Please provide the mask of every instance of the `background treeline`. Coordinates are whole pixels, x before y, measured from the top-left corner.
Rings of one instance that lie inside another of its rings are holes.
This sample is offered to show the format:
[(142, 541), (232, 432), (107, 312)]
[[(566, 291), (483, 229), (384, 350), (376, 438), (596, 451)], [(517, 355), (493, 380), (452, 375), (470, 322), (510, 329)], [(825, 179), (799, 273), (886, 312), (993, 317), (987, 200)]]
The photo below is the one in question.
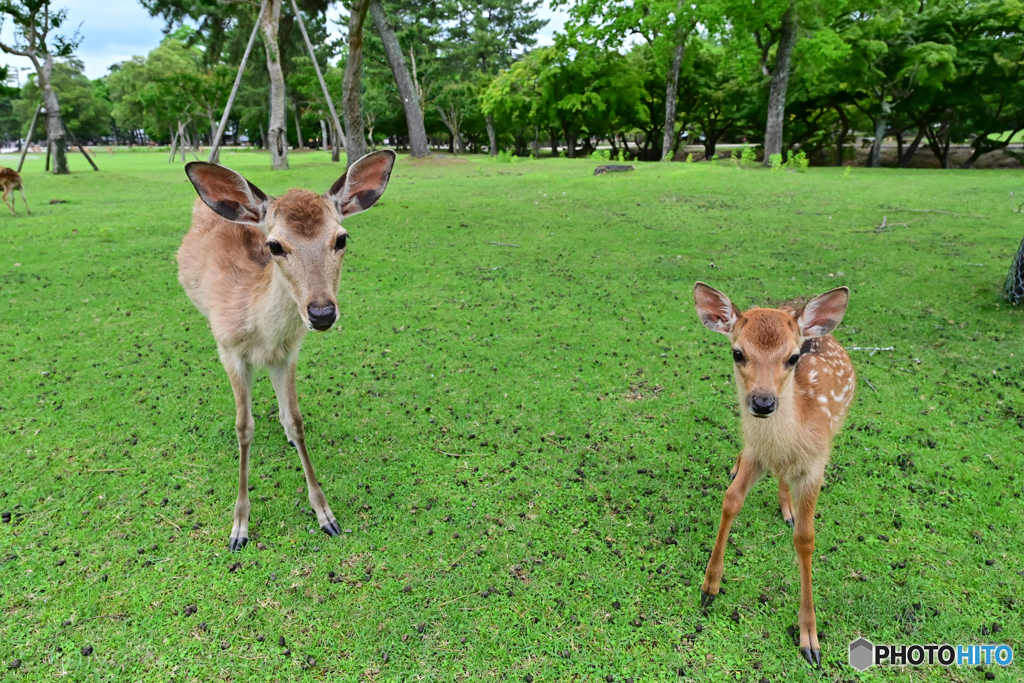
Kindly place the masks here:
[[(515, 155), (588, 155), (601, 145), (615, 158), (650, 160), (676, 157), (683, 145), (702, 145), (704, 158), (713, 156), (721, 142), (749, 142), (763, 148), (765, 157), (799, 150), (817, 163), (840, 163), (855, 157), (857, 136), (876, 141), (864, 155), (869, 166), (882, 163), (880, 139), (895, 139), (896, 155), (887, 162), (906, 166), (918, 149), (930, 149), (942, 167), (951, 165), (951, 145), (969, 145), (956, 164), (971, 167), (981, 155), (1019, 141), (1024, 122), (1024, 1), (1016, 0), (715, 0), (687, 5), (679, 0), (554, 0), (571, 18), (552, 46), (536, 47), (538, 0), (433, 1), (381, 0), (419, 97), (425, 131), (432, 144), (456, 152), (504, 152)], [(52, 79), (64, 110), (66, 127), (79, 139), (169, 143), (181, 130), (193, 144), (208, 144), (223, 108), (259, 6), (209, 0), (141, 0), (149, 10), (167, 21), (168, 37), (150, 53), (112, 66), (108, 76), (90, 82), (73, 56), (57, 62)], [(290, 146), (320, 145), (331, 127), (331, 117), (289, 2), (281, 3), (277, 39), (287, 95), (286, 132)], [(409, 125), (372, 12), (366, 17), (360, 95), (367, 147), (408, 145)], [(271, 76), (262, 48), (253, 51), (225, 135), (228, 144), (246, 136), (253, 144), (266, 145)], [(340, 105), (348, 39), (329, 40), (349, 23), (328, 31), (325, 0), (298, 3), (332, 98)], [(33, 75), (21, 89), (0, 92), (0, 136), (11, 141), (24, 136), (39, 95)], [(1005, 151), (1020, 160), (1019, 146)]]

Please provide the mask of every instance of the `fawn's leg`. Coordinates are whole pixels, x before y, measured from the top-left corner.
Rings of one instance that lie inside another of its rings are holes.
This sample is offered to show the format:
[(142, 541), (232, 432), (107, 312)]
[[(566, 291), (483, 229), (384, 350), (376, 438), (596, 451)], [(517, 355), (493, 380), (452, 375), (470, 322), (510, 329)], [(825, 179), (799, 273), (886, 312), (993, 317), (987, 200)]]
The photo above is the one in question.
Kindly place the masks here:
[(753, 457), (744, 457), (740, 454), (739, 467), (735, 478), (727, 490), (723, 501), (720, 525), (715, 544), (707, 567), (705, 576), (701, 589), (701, 607), (709, 607), (719, 593), (724, 570), (723, 565), (725, 548), (733, 521), (742, 507), (747, 494), (763, 473), (760, 465)]
[[(27, 202), (23, 188), (19, 188), (24, 203), (26, 208), (27, 213), (31, 214), (32, 213)], [(13, 202), (13, 197), (12, 200)]]
[(10, 188), (5, 188), (2, 195), (2, 199), (9, 209), (12, 215), (15, 216), (16, 214), (15, 210), (11, 202), (8, 201), (8, 197), (11, 193)]
[(336, 536), (341, 533), (341, 529), (328, 505), (324, 494), (314, 472), (305, 444), (303, 419), (299, 408), (295, 383), (296, 377), (296, 359), (268, 368), (279, 405), (279, 418), (289, 441), (298, 451), (305, 476), (309, 495), (309, 501), (322, 530), (330, 536)]
[(801, 597), (798, 622), (800, 631), (799, 639), (801, 653), (810, 664), (820, 667), (821, 663), (820, 647), (817, 635), (816, 618), (812, 592), (812, 560), (815, 536), (814, 527), (814, 513), (822, 481), (821, 475), (811, 475), (802, 479), (791, 482), (795, 498), (795, 519), (794, 542), (799, 566), (801, 590)]
[(221, 358), (230, 380), (234, 395), (236, 407), (236, 432), (239, 445), (239, 483), (232, 529), (229, 541), (229, 551), (241, 550), (248, 543), (248, 530), (250, 507), (248, 492), (248, 463), (250, 447), (254, 432), (254, 421), (251, 413), (252, 403), (251, 393), (252, 387), (252, 368), (243, 358), (221, 350)]
[(779, 484), (778, 499), (781, 512), (785, 522), (792, 528), (795, 526), (792, 502), (789, 487), (784, 478), (779, 478)]

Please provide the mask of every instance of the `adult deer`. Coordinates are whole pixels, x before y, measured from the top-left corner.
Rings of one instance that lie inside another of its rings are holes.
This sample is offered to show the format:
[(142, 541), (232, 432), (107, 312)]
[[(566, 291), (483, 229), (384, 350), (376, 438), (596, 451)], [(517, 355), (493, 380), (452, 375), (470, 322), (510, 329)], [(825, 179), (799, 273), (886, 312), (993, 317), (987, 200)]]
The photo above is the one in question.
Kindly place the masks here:
[(855, 374), (847, 353), (830, 333), (841, 323), (850, 296), (847, 287), (836, 288), (811, 300), (800, 311), (790, 307), (775, 309), (754, 308), (743, 313), (725, 294), (699, 281), (693, 290), (698, 316), (707, 328), (730, 337), (745, 444), (731, 472), (732, 482), (724, 497), (719, 529), (701, 589), (701, 607), (709, 607), (720, 592), (725, 548), (733, 522), (742, 507), (747, 494), (766, 470), (780, 479), (778, 497), (783, 517), (794, 529), (793, 539), (798, 559), (801, 588), (799, 619), (799, 641), (801, 653), (811, 664), (820, 667), (821, 658), (812, 593), (812, 557), (814, 546), (814, 512), (834, 436), (841, 427), (855, 392)]
[[(16, 189), (20, 191), (27, 213), (31, 214), (23, 188), (22, 179), (19, 173), (13, 169), (6, 167), (0, 167), (0, 189), (2, 189), (2, 197), (4, 202), (8, 207), (12, 215), (16, 216), (12, 191)], [(7, 201), (10, 196), (11, 201)]]
[(370, 208), (385, 191), (396, 157), (393, 151), (382, 150), (361, 158), (323, 195), (295, 188), (278, 198), (269, 197), (236, 172), (216, 164), (194, 161), (184, 167), (199, 196), (194, 205), (192, 225), (178, 252), (179, 280), (200, 313), (207, 317), (234, 393), (239, 454), (239, 485), (229, 546), (234, 552), (247, 544), (250, 506), (248, 495), (248, 458), (254, 431), (251, 393), (254, 368), (267, 367), (277, 399), (280, 420), (290, 444), (297, 449), (305, 475), (310, 503), (324, 532), (333, 537), (341, 531), (319, 484), (308, 455), (295, 385), (297, 360), (302, 341), (309, 330), (327, 331), (338, 318), (337, 294), (348, 232), (340, 225), (343, 218)]

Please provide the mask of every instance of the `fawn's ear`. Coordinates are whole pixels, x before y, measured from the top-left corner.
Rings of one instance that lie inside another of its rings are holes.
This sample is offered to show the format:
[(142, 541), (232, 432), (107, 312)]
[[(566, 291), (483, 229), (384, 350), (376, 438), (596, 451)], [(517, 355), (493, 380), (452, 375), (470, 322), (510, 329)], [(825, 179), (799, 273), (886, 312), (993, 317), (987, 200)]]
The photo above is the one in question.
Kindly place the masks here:
[(367, 155), (353, 163), (343, 175), (334, 184), (324, 197), (333, 201), (342, 218), (364, 211), (374, 205), (382, 195), (388, 183), (396, 157), (395, 151), (381, 150)]
[(801, 333), (804, 338), (815, 338), (825, 336), (834, 330), (842, 320), (849, 301), (849, 289), (845, 286), (828, 291), (807, 303), (797, 317)]
[(204, 203), (216, 213), (232, 222), (253, 225), (259, 225), (265, 217), (269, 199), (267, 195), (235, 171), (216, 164), (204, 162), (190, 162), (185, 167), (186, 174)]
[(734, 325), (738, 318), (742, 313), (729, 299), (725, 294), (701, 282), (697, 282), (694, 287), (694, 297), (697, 313), (703, 324), (710, 330), (727, 335), (731, 333)]

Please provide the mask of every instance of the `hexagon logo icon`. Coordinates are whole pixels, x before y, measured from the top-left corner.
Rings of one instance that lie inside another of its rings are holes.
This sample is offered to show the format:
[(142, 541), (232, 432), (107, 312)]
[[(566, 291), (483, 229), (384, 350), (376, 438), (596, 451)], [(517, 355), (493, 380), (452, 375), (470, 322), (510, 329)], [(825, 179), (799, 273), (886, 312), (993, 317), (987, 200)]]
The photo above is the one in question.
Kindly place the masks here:
[(863, 671), (873, 666), (873, 652), (874, 648), (873, 643), (863, 638), (860, 638), (850, 643), (849, 648), (849, 665), (859, 671)]

